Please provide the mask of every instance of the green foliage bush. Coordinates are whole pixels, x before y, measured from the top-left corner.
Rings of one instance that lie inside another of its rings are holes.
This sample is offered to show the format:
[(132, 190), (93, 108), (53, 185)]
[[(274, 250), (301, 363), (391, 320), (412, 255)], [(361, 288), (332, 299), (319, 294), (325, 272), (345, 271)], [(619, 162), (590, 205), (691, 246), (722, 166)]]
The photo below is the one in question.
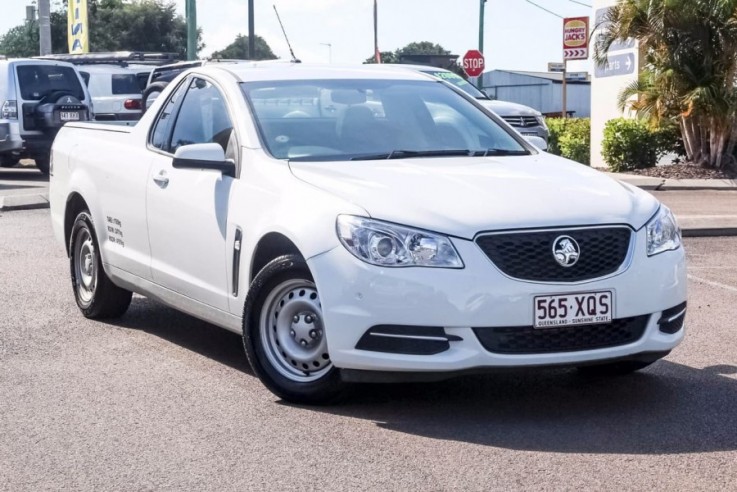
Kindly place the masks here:
[(590, 119), (586, 118), (549, 118), (545, 120), (551, 134), (550, 135), (548, 145), (548, 152), (573, 160), (586, 165), (590, 165)]
[(684, 155), (679, 129), (674, 125), (670, 125), (660, 128), (653, 129), (645, 122), (633, 119), (618, 118), (609, 121), (605, 126), (602, 147), (602, 156), (612, 172), (621, 172), (652, 167), (656, 165), (660, 157), (670, 152), (674, 152), (679, 155)]

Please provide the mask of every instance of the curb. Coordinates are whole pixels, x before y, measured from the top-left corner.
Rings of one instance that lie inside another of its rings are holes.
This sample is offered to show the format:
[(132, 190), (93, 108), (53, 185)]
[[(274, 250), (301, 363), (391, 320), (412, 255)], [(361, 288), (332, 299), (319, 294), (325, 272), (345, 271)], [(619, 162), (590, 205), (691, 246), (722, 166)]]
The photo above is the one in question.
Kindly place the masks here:
[(50, 207), (49, 200), (47, 195), (37, 195), (13, 195), (4, 197), (0, 197), (0, 212), (22, 210), (47, 209)]
[(681, 229), (682, 237), (732, 237), (737, 236), (737, 227), (719, 227), (715, 228), (699, 228)]
[(616, 173), (606, 173), (612, 178), (639, 188), (650, 191), (698, 191), (702, 190), (725, 191), (737, 191), (737, 181), (717, 179), (711, 180), (679, 180), (660, 178), (638, 177), (630, 175), (617, 176)]

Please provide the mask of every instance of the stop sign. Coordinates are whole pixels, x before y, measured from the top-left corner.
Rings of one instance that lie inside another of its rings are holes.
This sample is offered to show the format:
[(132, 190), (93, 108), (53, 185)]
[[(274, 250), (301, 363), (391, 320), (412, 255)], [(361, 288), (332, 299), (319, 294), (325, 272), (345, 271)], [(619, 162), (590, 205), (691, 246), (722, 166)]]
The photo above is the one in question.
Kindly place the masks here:
[(466, 74), (470, 77), (477, 77), (483, 73), (485, 66), (485, 62), (483, 54), (477, 50), (470, 50), (463, 56), (463, 67)]

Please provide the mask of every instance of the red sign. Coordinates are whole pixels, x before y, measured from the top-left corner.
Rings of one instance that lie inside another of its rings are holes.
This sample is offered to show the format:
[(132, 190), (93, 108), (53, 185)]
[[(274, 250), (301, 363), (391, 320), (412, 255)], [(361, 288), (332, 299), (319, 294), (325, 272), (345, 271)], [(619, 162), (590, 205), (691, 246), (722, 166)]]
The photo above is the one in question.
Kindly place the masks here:
[(466, 74), (470, 77), (477, 77), (483, 73), (485, 66), (485, 60), (483, 54), (477, 50), (469, 50), (464, 56), (462, 62), (463, 68)]
[(588, 51), (589, 41), (589, 17), (577, 17), (575, 18), (565, 18), (563, 24), (563, 44), (564, 60), (583, 60), (588, 59), (589, 49)]

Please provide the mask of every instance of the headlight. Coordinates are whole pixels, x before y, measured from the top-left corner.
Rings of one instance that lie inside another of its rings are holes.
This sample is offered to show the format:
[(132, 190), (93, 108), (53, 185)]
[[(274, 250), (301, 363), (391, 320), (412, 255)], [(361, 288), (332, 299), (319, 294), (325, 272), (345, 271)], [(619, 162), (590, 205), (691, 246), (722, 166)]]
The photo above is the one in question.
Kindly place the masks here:
[(547, 126), (545, 121), (545, 117), (541, 115), (536, 116), (536, 118), (539, 125), (547, 129)]
[(675, 218), (669, 209), (665, 206), (661, 205), (660, 209), (647, 225), (647, 253), (649, 257), (666, 251), (678, 249), (681, 245), (681, 234)]
[(449, 238), (441, 235), (384, 222), (355, 216), (342, 215), (337, 218), (337, 234), (342, 244), (356, 257), (370, 264), (389, 267), (406, 267), (413, 266), (451, 268), (463, 268), (463, 264)]

